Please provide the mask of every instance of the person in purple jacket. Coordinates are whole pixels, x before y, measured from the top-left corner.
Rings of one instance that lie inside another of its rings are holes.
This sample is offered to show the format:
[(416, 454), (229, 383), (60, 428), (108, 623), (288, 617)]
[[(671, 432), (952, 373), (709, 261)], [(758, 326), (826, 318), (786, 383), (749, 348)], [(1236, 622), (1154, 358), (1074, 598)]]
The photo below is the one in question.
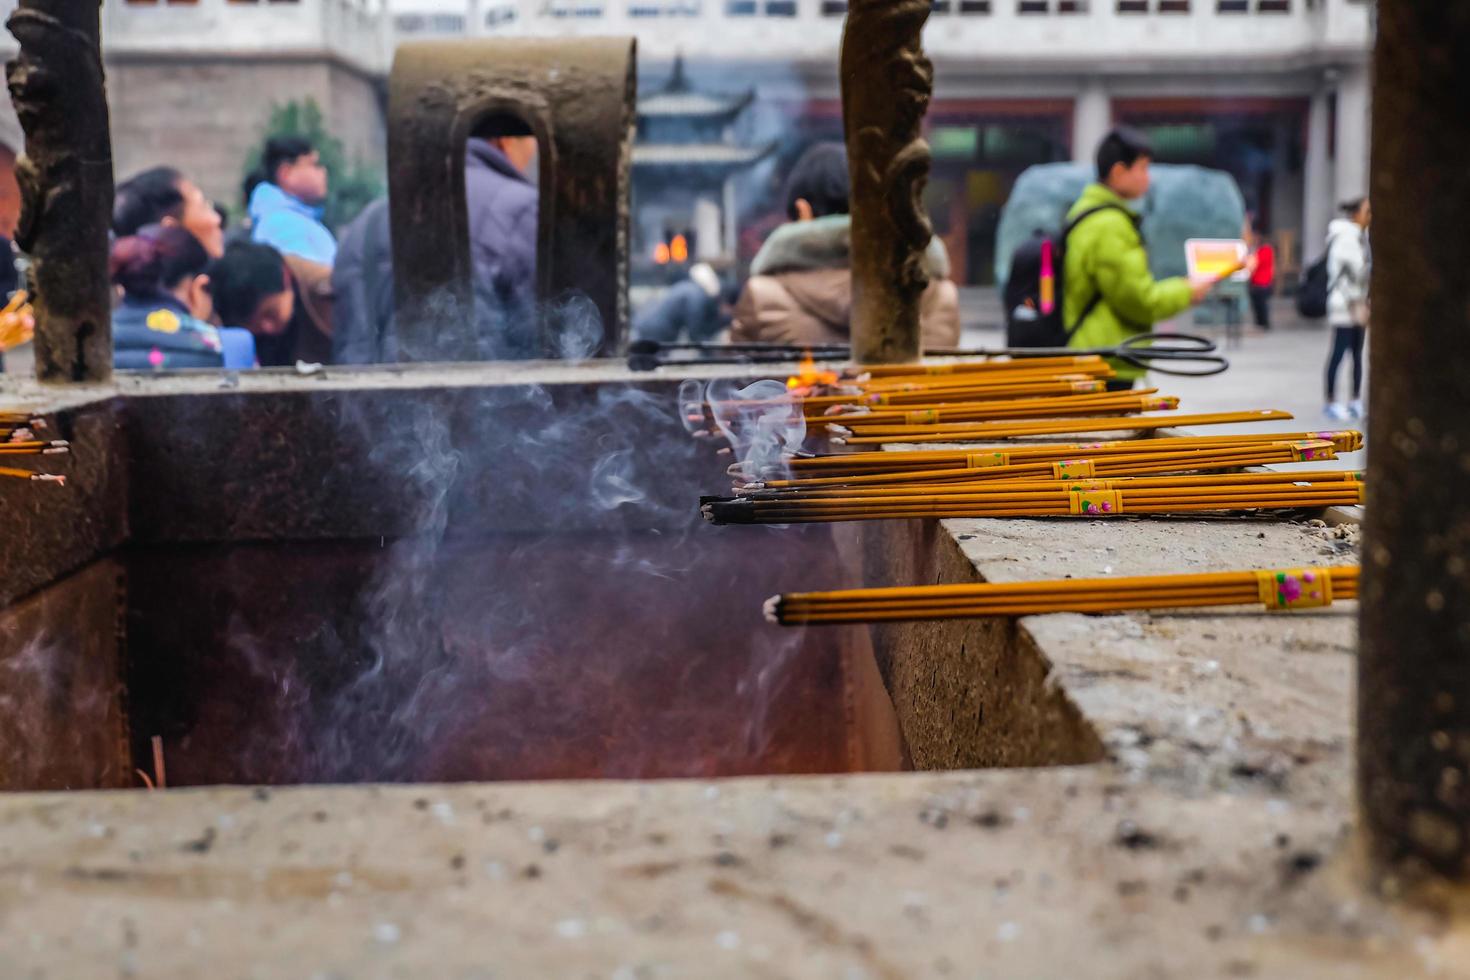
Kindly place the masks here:
[[(484, 359), (510, 359), (540, 356), (537, 316), (536, 275), (540, 192), (531, 178), (537, 159), (537, 141), (526, 124), (513, 117), (501, 115), (482, 120), (465, 146), (465, 189), (474, 285), (476, 345)], [(332, 360), (337, 363), (372, 363), (396, 360), (400, 353), (393, 323), (394, 305), (388, 201), (380, 198), (344, 229), (331, 281), (335, 300)]]

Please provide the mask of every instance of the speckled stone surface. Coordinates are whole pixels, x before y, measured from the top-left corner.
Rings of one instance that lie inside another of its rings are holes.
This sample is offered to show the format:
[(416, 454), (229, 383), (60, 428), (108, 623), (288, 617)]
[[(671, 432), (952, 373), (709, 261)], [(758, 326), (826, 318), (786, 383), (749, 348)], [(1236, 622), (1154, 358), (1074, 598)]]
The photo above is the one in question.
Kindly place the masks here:
[[(1034, 768), (718, 781), (605, 782), (10, 795), (0, 798), (0, 964), (14, 977), (830, 977), (1395, 977), (1470, 974), (1470, 938), (1449, 924), (1383, 907), (1359, 887), (1351, 855), (1351, 727), (1354, 627), (1351, 605), (1297, 618), (1240, 610), (1107, 617), (1035, 616), (1010, 627), (980, 622), (874, 632), (876, 648), (912, 746), (944, 746), (942, 735), (975, 706), (990, 706), (953, 745), (954, 763)], [(1355, 530), (1268, 521), (1015, 521), (873, 524), (849, 540), (874, 583), (919, 573), (975, 579), (1222, 569), (1351, 560)], [(242, 380), (240, 391), (338, 382), (259, 377)], [(144, 397), (197, 390), (197, 379), (161, 379)], [(385, 386), (422, 386), (424, 377), (385, 372)]]

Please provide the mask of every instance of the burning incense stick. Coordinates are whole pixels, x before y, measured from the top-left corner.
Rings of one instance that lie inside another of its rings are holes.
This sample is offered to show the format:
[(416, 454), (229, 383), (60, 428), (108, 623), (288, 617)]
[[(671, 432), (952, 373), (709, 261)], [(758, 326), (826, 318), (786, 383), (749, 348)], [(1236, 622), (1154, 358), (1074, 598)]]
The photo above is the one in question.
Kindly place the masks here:
[(1357, 598), (1358, 566), (1341, 567), (1258, 570), (1225, 573), (890, 588), (783, 594), (769, 599), (764, 610), (770, 622), (786, 625), (932, 620), (1029, 615), (1060, 612), (1109, 613), (1128, 610), (1227, 606), (1260, 604), (1271, 611), (1292, 611), (1328, 607), (1336, 600)]
[(891, 426), (828, 426), (835, 436), (830, 440), (837, 445), (877, 445), (886, 443), (967, 442), (1007, 439), (1040, 435), (1121, 431), (1148, 431), (1161, 428), (1266, 421), (1288, 420), (1294, 417), (1290, 413), (1276, 410), (1254, 410), (1162, 417), (1117, 417), (1090, 419), (973, 423), (962, 423), (949, 426), (934, 425), (921, 427)]

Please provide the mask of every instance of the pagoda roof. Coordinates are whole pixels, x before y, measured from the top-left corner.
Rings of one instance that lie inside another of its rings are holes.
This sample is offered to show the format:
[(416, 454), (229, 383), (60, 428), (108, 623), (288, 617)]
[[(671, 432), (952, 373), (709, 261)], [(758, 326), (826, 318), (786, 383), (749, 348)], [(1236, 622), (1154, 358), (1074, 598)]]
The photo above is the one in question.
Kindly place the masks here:
[(669, 80), (664, 87), (638, 100), (637, 112), (640, 116), (664, 118), (675, 117), (732, 118), (744, 110), (755, 98), (755, 89), (738, 94), (709, 93), (697, 91), (687, 77), (682, 56), (678, 54)]
[(633, 164), (635, 168), (709, 168), (733, 171), (743, 169), (753, 165), (774, 151), (776, 144), (772, 142), (761, 146), (749, 147), (723, 143), (669, 144), (635, 144), (633, 148)]

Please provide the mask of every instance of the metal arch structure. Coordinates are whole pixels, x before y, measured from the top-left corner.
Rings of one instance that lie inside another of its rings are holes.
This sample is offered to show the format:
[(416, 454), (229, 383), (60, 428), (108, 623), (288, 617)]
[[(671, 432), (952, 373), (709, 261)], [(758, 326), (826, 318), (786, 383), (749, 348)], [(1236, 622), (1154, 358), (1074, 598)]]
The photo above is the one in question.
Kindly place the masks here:
[(399, 357), (414, 361), (479, 359), (471, 323), (474, 305), (464, 171), (465, 144), (474, 125), (487, 115), (505, 113), (523, 120), (538, 138), (540, 199), (537, 266), (539, 355), (554, 356), (562, 349), (557, 332), (569, 319), (544, 315), (551, 305), (584, 295), (601, 319), (602, 332), (592, 356), (618, 354), (628, 326), (629, 213), (636, 88), (634, 39), (479, 39), (404, 44), (396, 52), (390, 80), (388, 160)]

